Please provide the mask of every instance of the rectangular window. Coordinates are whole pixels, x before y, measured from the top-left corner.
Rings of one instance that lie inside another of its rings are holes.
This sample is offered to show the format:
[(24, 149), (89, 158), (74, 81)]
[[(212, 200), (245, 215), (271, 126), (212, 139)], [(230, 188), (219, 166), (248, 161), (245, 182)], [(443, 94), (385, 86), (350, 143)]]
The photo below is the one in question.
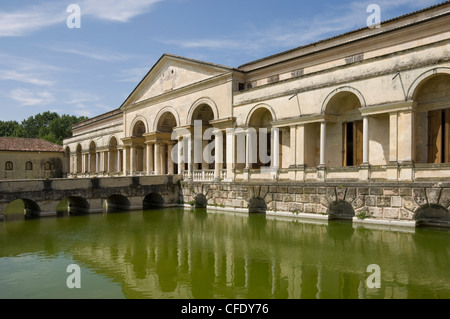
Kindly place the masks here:
[(428, 163), (450, 163), (450, 149), (449, 145), (450, 131), (450, 109), (444, 110), (428, 111)]
[(343, 167), (354, 166), (358, 166), (362, 164), (363, 146), (363, 123), (362, 119), (357, 121), (343, 123), (342, 143), (343, 147)]

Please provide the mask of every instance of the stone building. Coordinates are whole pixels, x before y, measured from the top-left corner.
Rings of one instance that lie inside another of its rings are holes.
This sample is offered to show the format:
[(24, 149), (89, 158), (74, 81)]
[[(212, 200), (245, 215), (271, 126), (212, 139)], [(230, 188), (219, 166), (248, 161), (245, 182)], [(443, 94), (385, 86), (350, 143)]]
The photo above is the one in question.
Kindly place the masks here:
[(63, 165), (64, 155), (62, 146), (51, 143), (42, 139), (28, 138), (20, 138), (0, 137), (0, 179), (32, 179), (55, 178), (63, 178)]
[(263, 180), (274, 182), (393, 182), (446, 181), (450, 176), (450, 2), (440, 4), (383, 22), (379, 28), (363, 28), (256, 60), (237, 67), (229, 67), (164, 53), (119, 108), (73, 126), (73, 137), (63, 141), (69, 177), (98, 176), (181, 174), (186, 181), (241, 182)]

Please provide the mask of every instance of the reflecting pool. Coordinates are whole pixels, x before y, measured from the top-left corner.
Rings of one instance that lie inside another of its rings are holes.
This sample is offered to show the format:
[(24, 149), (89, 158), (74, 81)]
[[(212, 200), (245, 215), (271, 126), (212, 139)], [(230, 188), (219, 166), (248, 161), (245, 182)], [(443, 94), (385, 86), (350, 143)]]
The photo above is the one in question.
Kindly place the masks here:
[[(318, 222), (272, 217), (261, 214), (243, 214), (173, 208), (167, 209), (80, 216), (45, 218), (0, 223), (0, 298), (156, 298), (160, 299), (211, 298), (243, 299), (264, 298), (290, 299), (359, 298), (450, 298), (450, 231), (445, 229), (394, 229), (356, 226), (349, 222)], [(80, 266), (79, 281), (81, 288), (68, 288), (68, 278), (73, 275), (67, 268), (73, 264)]]

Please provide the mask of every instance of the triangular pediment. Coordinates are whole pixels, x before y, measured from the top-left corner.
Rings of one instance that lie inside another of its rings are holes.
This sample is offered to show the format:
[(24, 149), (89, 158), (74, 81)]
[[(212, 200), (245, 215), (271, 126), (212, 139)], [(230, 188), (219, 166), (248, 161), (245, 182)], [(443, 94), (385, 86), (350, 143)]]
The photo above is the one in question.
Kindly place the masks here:
[(225, 73), (233, 69), (230, 68), (196, 60), (165, 54), (158, 61), (130, 95), (124, 103), (122, 107), (143, 101), (169, 92), (174, 91)]

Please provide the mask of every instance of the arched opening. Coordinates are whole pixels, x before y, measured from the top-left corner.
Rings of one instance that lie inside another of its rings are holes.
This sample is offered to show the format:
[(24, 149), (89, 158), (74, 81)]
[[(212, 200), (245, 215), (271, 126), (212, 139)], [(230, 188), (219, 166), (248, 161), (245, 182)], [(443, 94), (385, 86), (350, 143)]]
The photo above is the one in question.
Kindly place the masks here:
[[(173, 130), (177, 125), (177, 120), (172, 112), (166, 111), (160, 117), (158, 121), (156, 129), (159, 136), (162, 142), (158, 144), (157, 149), (158, 147), (159, 156), (154, 166), (159, 165), (158, 169), (155, 166), (155, 171), (163, 175), (168, 174), (178, 174), (179, 170), (178, 165), (175, 164), (174, 160), (171, 155), (173, 144), (171, 137)], [(149, 146), (155, 148), (153, 144)], [(152, 154), (154, 154), (155, 150), (153, 150)]]
[(29, 161), (25, 163), (25, 170), (32, 171), (33, 169), (33, 163), (30, 161)]
[(83, 172), (82, 171), (82, 149), (81, 144), (78, 144), (76, 150), (76, 156), (74, 166), (75, 164), (75, 172), (78, 173), (85, 173)]
[(450, 74), (437, 74), (427, 78), (420, 83), (414, 92), (413, 99), (416, 103), (414, 138), (415, 138), (415, 163), (450, 163)]
[(108, 169), (107, 167), (108, 173), (115, 173), (120, 171), (120, 153), (118, 148), (118, 144), (117, 140), (115, 136), (114, 136), (110, 138), (109, 145), (109, 152)]
[(29, 219), (39, 217), (40, 213), (40, 208), (38, 204), (32, 200), (26, 199), (18, 199), (13, 201), (7, 205), (3, 212), (4, 218), (5, 221), (12, 220)]
[(89, 212), (90, 206), (87, 200), (81, 197), (73, 196), (64, 199), (59, 202), (56, 208), (57, 214), (59, 216), (71, 215), (72, 216), (88, 214)]
[(250, 199), (250, 200), (248, 204), (249, 213), (266, 213), (267, 209), (267, 205), (263, 199), (258, 197), (257, 197)]
[(88, 163), (89, 171), (87, 171), (91, 174), (95, 174), (97, 171), (97, 160), (96, 155), (97, 157), (96, 150), (96, 145), (94, 141), (90, 142), (89, 151)]
[(330, 99), (326, 105), (325, 110), (325, 115), (332, 115), (337, 117), (337, 122), (326, 122), (326, 155), (325, 157), (326, 165), (332, 167), (348, 167), (361, 165), (363, 161), (363, 122), (360, 110), (361, 106), (361, 101), (355, 93), (343, 90), (337, 93)]
[(145, 163), (144, 156), (144, 145), (145, 139), (143, 136), (144, 133), (146, 133), (146, 127), (143, 121), (139, 120), (134, 124), (132, 132), (131, 142), (130, 157), (129, 162), (131, 166), (130, 167), (131, 174), (133, 175), (136, 173), (141, 174), (145, 171), (144, 164)]
[[(213, 133), (210, 140), (204, 140), (203, 138), (205, 131), (213, 127), (210, 123), (210, 121), (214, 120), (214, 113), (212, 108), (207, 104), (199, 104), (195, 109), (192, 115), (192, 125), (201, 125), (201, 127), (196, 127), (197, 130), (201, 131), (201, 136), (194, 136), (193, 145), (194, 150), (193, 167), (194, 170), (210, 170), (214, 169), (214, 161), (212, 160), (212, 156), (215, 156), (215, 145), (214, 141), (215, 137)], [(185, 169), (188, 170), (187, 163), (186, 163)]]
[(355, 213), (353, 207), (347, 202), (343, 200), (333, 201), (329, 206), (327, 212), (331, 220), (332, 219), (338, 219), (351, 220), (355, 215)]
[[(248, 154), (249, 158), (248, 160), (249, 168), (258, 169), (262, 167), (269, 167), (274, 165), (274, 158), (271, 156), (277, 156), (274, 152), (274, 144), (272, 133), (272, 126), (273, 116), (269, 109), (264, 107), (260, 107), (254, 111), (249, 119), (248, 124), (249, 128), (253, 130), (254, 129), (256, 134), (251, 134), (248, 136), (252, 139)], [(278, 167), (281, 162), (281, 151), (282, 131), (279, 131), (278, 142)]]
[(164, 206), (165, 204), (164, 199), (161, 194), (157, 193), (151, 193), (147, 195), (146, 195), (143, 201), (143, 206), (144, 210), (159, 208), (165, 207)]
[(115, 194), (108, 197), (104, 202), (104, 212), (107, 213), (119, 212), (128, 211), (130, 210), (130, 202), (128, 198), (124, 196), (119, 194)]
[(195, 208), (206, 208), (207, 206), (207, 199), (205, 195), (201, 194), (197, 194), (194, 198), (195, 204), (194, 203)]
[(417, 209), (414, 215), (414, 218), (419, 226), (439, 226), (450, 227), (450, 214), (448, 210), (440, 205), (434, 204), (426, 204)]

